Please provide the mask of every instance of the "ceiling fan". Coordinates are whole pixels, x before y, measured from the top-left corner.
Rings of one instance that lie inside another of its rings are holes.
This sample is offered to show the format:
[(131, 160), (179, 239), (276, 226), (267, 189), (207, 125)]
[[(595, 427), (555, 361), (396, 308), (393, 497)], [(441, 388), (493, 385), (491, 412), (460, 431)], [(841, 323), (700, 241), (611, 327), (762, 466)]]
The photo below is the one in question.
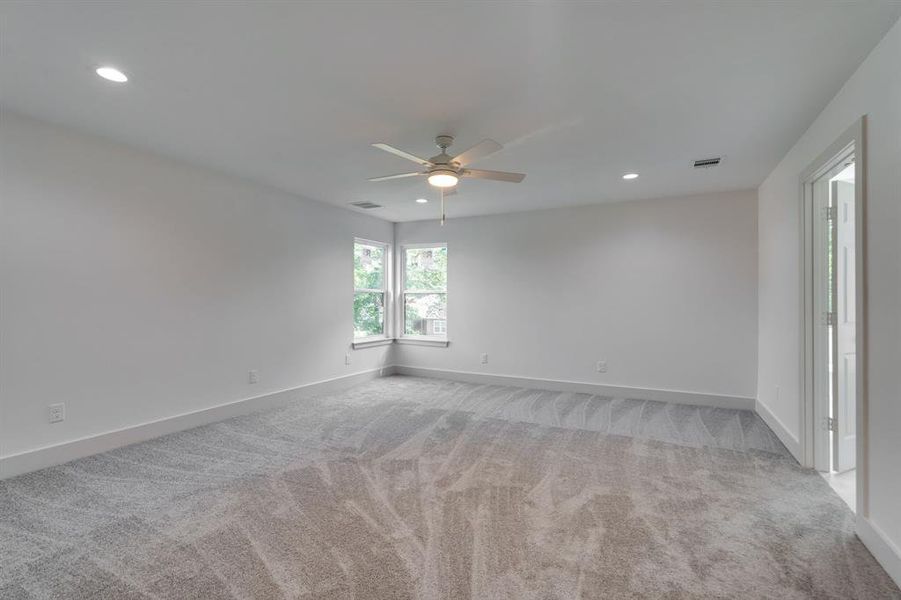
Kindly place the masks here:
[(519, 183), (525, 178), (525, 174), (466, 168), (470, 163), (501, 150), (502, 145), (488, 138), (456, 156), (447, 155), (447, 150), (453, 143), (454, 137), (447, 135), (440, 135), (434, 140), (441, 153), (426, 160), (384, 143), (371, 144), (375, 147), (419, 164), (424, 170), (372, 178), (368, 181), (382, 181), (420, 176), (427, 176), (429, 184), (438, 188), (453, 188), (461, 178), (474, 178)]

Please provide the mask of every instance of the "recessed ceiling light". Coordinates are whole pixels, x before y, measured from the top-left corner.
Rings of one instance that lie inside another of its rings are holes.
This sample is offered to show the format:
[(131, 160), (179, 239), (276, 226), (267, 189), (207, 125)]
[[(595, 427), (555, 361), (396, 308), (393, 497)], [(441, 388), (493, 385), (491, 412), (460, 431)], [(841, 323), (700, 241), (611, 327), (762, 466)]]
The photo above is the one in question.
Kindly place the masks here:
[(636, 173), (627, 173), (621, 177), (625, 180), (632, 180), (638, 178), (639, 175)]
[(419, 198), (415, 200), (417, 201), (415, 202), (422, 204), (428, 203), (428, 200), (425, 198)]
[(96, 71), (97, 75), (109, 81), (117, 83), (124, 83), (128, 81), (128, 77), (122, 72), (114, 67), (107, 66), (97, 67)]

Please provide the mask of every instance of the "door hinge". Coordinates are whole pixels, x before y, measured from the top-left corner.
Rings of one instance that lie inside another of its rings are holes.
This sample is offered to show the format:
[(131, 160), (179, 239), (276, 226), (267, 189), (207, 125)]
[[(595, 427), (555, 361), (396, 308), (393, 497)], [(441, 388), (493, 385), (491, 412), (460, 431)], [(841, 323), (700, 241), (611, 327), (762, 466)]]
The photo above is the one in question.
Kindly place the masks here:
[(836, 422), (834, 418), (832, 417), (827, 417), (826, 420), (826, 427), (828, 431), (832, 431), (832, 432), (836, 431)]
[(837, 210), (835, 206), (827, 206), (823, 208), (823, 218), (828, 221), (831, 220), (835, 220), (837, 214)]
[(823, 312), (823, 324), (828, 327), (829, 326), (835, 326), (837, 319), (837, 314), (834, 312)]

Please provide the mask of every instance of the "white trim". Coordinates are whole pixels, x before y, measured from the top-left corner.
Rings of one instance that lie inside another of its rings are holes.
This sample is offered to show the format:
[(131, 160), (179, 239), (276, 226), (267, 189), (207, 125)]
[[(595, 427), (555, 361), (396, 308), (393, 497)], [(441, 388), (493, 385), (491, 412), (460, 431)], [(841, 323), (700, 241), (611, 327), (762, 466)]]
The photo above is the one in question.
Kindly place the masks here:
[(403, 336), (395, 340), (397, 344), (408, 345), (431, 346), (436, 347), (449, 347), (449, 340), (433, 338), (408, 336)]
[(856, 407), (857, 411), (856, 486), (856, 513), (863, 517), (869, 516), (869, 470), (868, 457), (867, 334), (866, 209), (867, 187), (866, 115), (858, 119), (847, 129), (801, 173), (799, 178), (801, 246), (799, 319), (801, 332), (799, 364), (802, 400), (799, 404), (800, 426), (799, 436), (801, 464), (806, 467), (814, 467), (814, 437), (816, 433), (813, 390), (814, 373), (813, 366), (813, 347), (812, 272), (812, 220), (813, 216), (811, 186), (813, 182), (831, 168), (838, 157), (846, 153), (849, 147), (853, 146), (855, 162), (856, 277), (857, 371)]
[(384, 337), (369, 337), (367, 338), (359, 338), (352, 342), (352, 346), (354, 350), (387, 345), (394, 343), (394, 338)]
[(446, 379), (473, 383), (492, 384), (558, 391), (583, 393), (685, 404), (749, 410), (754, 410), (755, 398), (687, 391), (607, 385), (585, 382), (525, 377), (520, 376), (460, 371), (396, 365), (394, 369), (395, 374)]
[(0, 479), (4, 479), (161, 436), (223, 420), (232, 417), (282, 405), (315, 395), (329, 393), (340, 389), (394, 373), (394, 367), (387, 367), (364, 371), (311, 383), (289, 389), (227, 403), (145, 423), (7, 456), (0, 457)]
[(867, 518), (858, 514), (855, 525), (857, 535), (897, 585), (901, 588), (901, 549), (894, 545), (886, 534), (871, 521)]
[(802, 461), (802, 450), (800, 442), (771, 410), (757, 398), (755, 405), (755, 410), (760, 417), (779, 439), (800, 464)]
[(421, 242), (417, 243), (405, 243), (401, 245), (402, 248), (423, 249), (442, 247), (447, 247), (447, 242)]

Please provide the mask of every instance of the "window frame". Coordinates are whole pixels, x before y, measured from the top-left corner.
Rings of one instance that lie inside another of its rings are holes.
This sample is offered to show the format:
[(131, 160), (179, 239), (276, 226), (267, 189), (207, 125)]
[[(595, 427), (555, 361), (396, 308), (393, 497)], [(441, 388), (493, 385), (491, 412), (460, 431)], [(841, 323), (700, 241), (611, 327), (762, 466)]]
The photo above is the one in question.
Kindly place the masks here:
[(405, 333), (405, 319), (406, 293), (435, 293), (435, 290), (405, 290), (406, 272), (406, 251), (412, 249), (437, 248), (443, 248), (447, 251), (449, 245), (445, 242), (431, 242), (429, 243), (416, 243), (402, 244), (396, 257), (397, 263), (396, 297), (395, 310), (396, 342), (403, 344), (410, 344), (445, 347), (449, 346), (448, 325), (450, 304), (449, 299), (449, 256), (448, 260), (448, 271), (445, 278), (446, 283), (443, 292), (445, 299), (445, 333), (441, 335), (414, 335)]
[[(394, 313), (393, 306), (393, 267), (392, 244), (354, 236), (352, 253), (357, 245), (375, 246), (383, 248), (383, 272), (382, 289), (370, 288), (356, 288), (356, 281), (353, 282), (352, 297), (352, 308), (354, 299), (358, 293), (383, 293), (383, 330), (381, 334), (363, 337), (356, 337), (352, 313), (352, 328), (351, 335), (353, 349), (389, 344), (395, 340), (392, 334), (394, 326), (393, 317)], [(354, 263), (352, 254), (351, 266), (353, 278)]]

